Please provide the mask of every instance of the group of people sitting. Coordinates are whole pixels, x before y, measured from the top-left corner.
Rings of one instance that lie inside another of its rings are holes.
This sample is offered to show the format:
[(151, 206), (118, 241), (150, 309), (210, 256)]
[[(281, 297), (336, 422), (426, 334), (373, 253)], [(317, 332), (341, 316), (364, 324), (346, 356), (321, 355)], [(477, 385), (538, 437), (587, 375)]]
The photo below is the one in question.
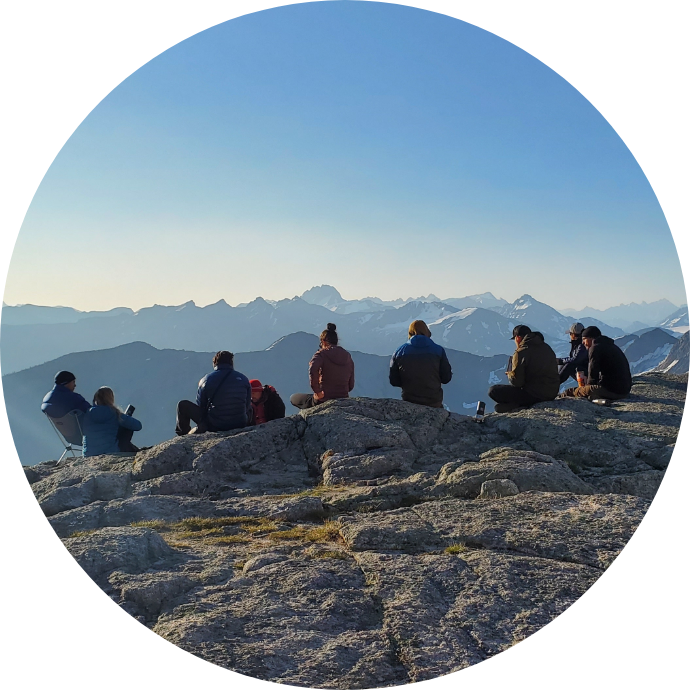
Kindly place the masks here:
[(125, 414), (115, 404), (114, 393), (111, 388), (105, 386), (98, 389), (93, 397), (93, 404), (89, 403), (84, 397), (75, 392), (76, 378), (74, 374), (68, 371), (60, 371), (55, 377), (53, 389), (44, 397), (41, 409), (48, 417), (59, 420), (75, 410), (79, 415), (82, 434), (83, 456), (91, 456), (123, 452), (135, 453), (141, 450), (132, 444), (133, 432), (141, 430), (143, 424), (131, 415), (130, 407)]
[[(213, 358), (214, 371), (202, 378), (198, 387), (196, 403), (187, 400), (179, 401), (177, 408), (176, 434), (181, 435), (192, 432), (220, 431), (261, 424), (285, 416), (285, 406), (274, 387), (262, 384), (258, 379), (251, 380), (233, 369), (233, 353), (221, 350)], [(93, 396), (93, 405), (75, 391), (77, 378), (70, 371), (60, 371), (55, 377), (55, 386), (43, 399), (41, 410), (53, 420), (58, 420), (73, 412), (78, 413), (82, 439), (82, 454), (87, 457), (104, 454), (135, 453), (141, 450), (132, 443), (133, 433), (142, 429), (142, 423), (131, 415), (135, 408), (130, 406), (123, 412), (115, 403), (114, 393), (110, 387), (100, 387)], [(190, 429), (190, 420), (198, 424), (194, 429)]]
[[(570, 356), (558, 359), (540, 332), (532, 332), (527, 325), (519, 325), (514, 328), (512, 338), (517, 346), (508, 364), (507, 374), (510, 385), (493, 385), (488, 392), (489, 397), (495, 401), (495, 411), (501, 413), (524, 407), (528, 407), (538, 402), (570, 397), (607, 401), (623, 399), (629, 395), (632, 385), (632, 377), (627, 357), (611, 338), (603, 335), (597, 326), (585, 327), (577, 321), (569, 329), (571, 345)], [(560, 386), (571, 377), (577, 380), (578, 386), (567, 388), (559, 395)]]
[[(624, 399), (630, 392), (632, 381), (629, 365), (624, 353), (596, 327), (585, 328), (580, 322), (570, 327), (571, 351), (568, 357), (558, 359), (540, 332), (534, 332), (526, 325), (515, 326), (512, 337), (516, 347), (506, 370), (509, 385), (493, 385), (487, 393), (495, 403), (495, 411), (500, 413), (555, 399), (562, 383), (573, 377), (579, 386), (567, 389), (559, 396), (611, 400)], [(177, 404), (176, 435), (223, 431), (261, 424), (285, 416), (285, 405), (274, 387), (248, 377), (234, 369), (234, 354), (220, 350), (213, 358), (214, 370), (200, 380), (195, 401), (183, 400)], [(44, 398), (41, 410), (55, 420), (73, 411), (81, 414), (84, 456), (139, 451), (132, 443), (132, 434), (143, 427), (131, 414), (133, 407), (123, 412), (116, 406), (112, 388), (98, 388), (91, 404), (75, 392), (76, 378), (70, 371), (60, 371), (55, 378), (55, 386)], [(402, 389), (401, 398), (408, 402), (438, 408), (444, 407), (442, 385), (451, 382), (452, 370), (444, 348), (433, 342), (429, 328), (423, 320), (415, 320), (409, 326), (408, 339), (391, 357), (389, 372), (390, 385)], [(309, 362), (309, 379), (312, 393), (294, 393), (289, 400), (295, 408), (308, 409), (332, 399), (347, 398), (355, 386), (354, 363), (350, 353), (339, 345), (335, 324), (329, 323), (320, 336), (320, 346)]]

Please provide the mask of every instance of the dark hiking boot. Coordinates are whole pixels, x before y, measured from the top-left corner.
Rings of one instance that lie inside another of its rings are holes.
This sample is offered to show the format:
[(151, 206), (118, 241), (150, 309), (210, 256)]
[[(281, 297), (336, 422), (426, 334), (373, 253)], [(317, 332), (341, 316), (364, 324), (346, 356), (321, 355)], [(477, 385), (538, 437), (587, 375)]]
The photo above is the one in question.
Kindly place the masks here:
[(504, 413), (519, 409), (519, 405), (512, 403), (496, 403), (493, 410), (497, 413)]

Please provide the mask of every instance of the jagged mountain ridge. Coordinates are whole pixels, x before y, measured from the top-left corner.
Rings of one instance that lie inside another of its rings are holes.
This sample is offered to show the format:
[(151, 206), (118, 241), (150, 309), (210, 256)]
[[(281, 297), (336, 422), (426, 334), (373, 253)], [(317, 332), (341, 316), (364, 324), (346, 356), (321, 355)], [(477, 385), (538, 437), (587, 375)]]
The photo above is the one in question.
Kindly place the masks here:
[(687, 372), (690, 365), (690, 331), (686, 331), (675, 343), (664, 360), (656, 367), (655, 371), (671, 374), (682, 374)]
[(665, 319), (659, 324), (660, 327), (683, 333), (687, 331), (690, 323), (688, 319), (688, 307), (685, 306), (680, 308)]
[(623, 304), (603, 310), (587, 307), (583, 309), (564, 309), (560, 311), (565, 315), (578, 318), (595, 318), (614, 326), (622, 328), (629, 332), (646, 327), (661, 325), (678, 307), (665, 298), (649, 303), (643, 302), (639, 304), (635, 303)]
[[(566, 349), (569, 338), (568, 331), (574, 320), (570, 317), (565, 316), (550, 306), (535, 299), (526, 293), (511, 304), (505, 305), (497, 312), (515, 324), (524, 323), (541, 332), (557, 351), (562, 352)], [(612, 337), (624, 335), (623, 330), (607, 325), (596, 319), (588, 319), (584, 326), (598, 326), (603, 334)]]
[[(108, 348), (136, 341), (147, 342), (155, 347), (207, 351), (227, 349), (237, 352), (262, 350), (283, 336), (300, 330), (318, 335), (329, 321), (335, 321), (344, 346), (350, 349), (388, 356), (406, 339), (408, 324), (418, 318), (432, 324), (461, 311), (458, 307), (440, 301), (413, 301), (389, 308), (338, 314), (319, 304), (311, 304), (299, 297), (271, 303), (259, 297), (243, 307), (232, 307), (223, 300), (204, 307), (198, 307), (192, 301), (176, 306), (155, 305), (135, 312), (118, 312), (96, 318), (84, 317), (73, 323), (33, 324), (16, 325), (2, 320), (2, 372), (8, 374), (73, 352)], [(513, 342), (504, 337), (507, 330), (521, 322), (542, 331), (560, 356), (568, 350), (568, 337), (565, 332), (572, 321), (526, 294), (511, 305), (503, 305), (499, 311), (473, 307), (479, 310), (463, 327), (455, 326), (450, 330), (444, 325), (448, 346), (479, 355), (510, 354)], [(478, 327), (461, 337), (461, 331), (471, 325), (472, 318), (485, 323), (484, 334)], [(623, 331), (594, 322), (604, 333), (613, 337), (623, 335)], [(332, 291), (327, 291), (326, 303), (335, 295)]]
[(631, 371), (633, 375), (653, 370), (664, 360), (678, 341), (675, 337), (662, 329), (657, 328), (646, 331), (639, 335), (632, 334), (615, 339), (616, 344), (624, 351), (629, 362)]
[(458, 298), (441, 299), (432, 293), (427, 296), (412, 298), (390, 300), (386, 301), (376, 297), (370, 297), (354, 300), (345, 300), (335, 287), (328, 285), (321, 285), (305, 291), (300, 297), (307, 302), (325, 307), (337, 313), (351, 313), (359, 311), (376, 311), (396, 308), (411, 302), (442, 302), (458, 309), (477, 307), (488, 309), (498, 309), (509, 303), (501, 298), (497, 298), (490, 292)]

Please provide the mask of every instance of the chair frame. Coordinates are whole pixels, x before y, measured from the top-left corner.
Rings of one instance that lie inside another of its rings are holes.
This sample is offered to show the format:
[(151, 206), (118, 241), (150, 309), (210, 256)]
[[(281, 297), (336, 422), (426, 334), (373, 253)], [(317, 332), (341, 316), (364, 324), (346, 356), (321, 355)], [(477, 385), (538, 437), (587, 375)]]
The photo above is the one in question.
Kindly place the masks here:
[[(82, 456), (82, 447), (80, 446), (74, 447), (74, 445), (66, 440), (60, 432), (53, 420), (47, 413), (46, 416), (50, 422), (64, 448), (64, 450), (56, 465), (59, 465), (66, 456), (71, 452), (72, 459)], [(68, 413), (68, 415), (73, 415), (83, 439), (83, 432), (79, 418), (79, 411), (74, 410)]]

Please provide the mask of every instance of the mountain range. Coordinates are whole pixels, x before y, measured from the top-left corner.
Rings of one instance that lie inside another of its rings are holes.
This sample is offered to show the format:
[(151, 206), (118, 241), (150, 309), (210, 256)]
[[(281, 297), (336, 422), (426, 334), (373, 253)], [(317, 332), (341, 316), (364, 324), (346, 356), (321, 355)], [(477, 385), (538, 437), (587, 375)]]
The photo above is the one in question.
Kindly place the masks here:
[(688, 362), (690, 358), (690, 332), (686, 331), (676, 342), (671, 349), (666, 357), (654, 370), (662, 373), (679, 374), (683, 374), (688, 372)]
[[(2, 314), (1, 353), (3, 374), (8, 374), (75, 352), (109, 348), (141, 340), (156, 347), (206, 352), (221, 349), (243, 352), (264, 350), (283, 336), (300, 331), (318, 335), (329, 321), (336, 322), (342, 343), (346, 348), (372, 354), (388, 356), (406, 340), (409, 323), (417, 319), (425, 319), (437, 341), (445, 347), (482, 356), (512, 353), (513, 344), (510, 338), (514, 326), (521, 323), (541, 331), (560, 356), (569, 350), (567, 331), (573, 319), (526, 294), (510, 304), (488, 293), (439, 301), (432, 295), (416, 300), (401, 300), (397, 305), (373, 298), (347, 301), (331, 286), (321, 286), (307, 291), (302, 296), (271, 302), (259, 297), (247, 304), (232, 307), (223, 300), (204, 307), (198, 307), (191, 301), (179, 306), (156, 305), (135, 311), (125, 308), (114, 309), (107, 312), (80, 312), (64, 307), (4, 306)], [(623, 330), (594, 319), (588, 319), (585, 325), (597, 325), (606, 336), (617, 337), (627, 334)]]
[(490, 292), (458, 298), (441, 299), (432, 294), (415, 298), (399, 299), (385, 301), (375, 297), (369, 297), (357, 300), (345, 300), (335, 287), (327, 285), (322, 285), (311, 288), (302, 294), (301, 298), (310, 303), (323, 306), (337, 313), (352, 313), (358, 311), (376, 311), (400, 307), (410, 302), (441, 302), (460, 309), (479, 307), (487, 309), (500, 308), (509, 303), (505, 299), (495, 297)]
[[(99, 386), (107, 385), (113, 388), (118, 403), (123, 409), (130, 403), (136, 407), (135, 417), (143, 423), (143, 430), (135, 435), (136, 445), (152, 445), (172, 437), (174, 433), (176, 403), (182, 399), (195, 399), (198, 382), (212, 367), (213, 352), (198, 352), (156, 348), (141, 341), (106, 349), (72, 353), (41, 365), (3, 376), (2, 381), (12, 435), (22, 464), (31, 464), (55, 458), (61, 444), (40, 409), (40, 401), (50, 388), (56, 371), (66, 369), (77, 374), (77, 391), (89, 401)], [(289, 404), (290, 394), (297, 392), (309, 392), (308, 363), (318, 346), (318, 338), (312, 334), (296, 333), (282, 338), (263, 351), (235, 354), (235, 368), (250, 377), (276, 387), (286, 405), (288, 415), (298, 411)], [(486, 393), (490, 385), (504, 382), (507, 359), (504, 355), (483, 357), (448, 349), (447, 354), (454, 373), (451, 383), (444, 387), (444, 399), (450, 410), (465, 414), (473, 414), (478, 400), (486, 400), (488, 412), (494, 408)], [(351, 351), (355, 366), (355, 387), (352, 396), (376, 398), (400, 398), (400, 390), (390, 386), (388, 379), (389, 357)]]
[[(634, 375), (654, 369), (663, 362), (677, 343), (678, 339), (668, 332), (659, 328), (647, 330), (639, 334), (632, 334), (616, 338), (615, 342), (625, 353), (630, 365), (631, 373)], [(688, 364), (684, 371), (688, 370)]]
[[(574, 317), (578, 319), (598, 319), (606, 323), (623, 329), (630, 333), (647, 327), (660, 325), (672, 314), (678, 310), (677, 306), (665, 299), (656, 301), (649, 303), (644, 302), (638, 303), (623, 304), (603, 310), (587, 307), (579, 310), (571, 309), (564, 309), (560, 312), (569, 317)], [(687, 306), (684, 307), (687, 314)]]
[(688, 307), (686, 306), (679, 309), (670, 315), (659, 324), (661, 328), (666, 328), (680, 334), (685, 333), (688, 329), (689, 324), (688, 311)]

